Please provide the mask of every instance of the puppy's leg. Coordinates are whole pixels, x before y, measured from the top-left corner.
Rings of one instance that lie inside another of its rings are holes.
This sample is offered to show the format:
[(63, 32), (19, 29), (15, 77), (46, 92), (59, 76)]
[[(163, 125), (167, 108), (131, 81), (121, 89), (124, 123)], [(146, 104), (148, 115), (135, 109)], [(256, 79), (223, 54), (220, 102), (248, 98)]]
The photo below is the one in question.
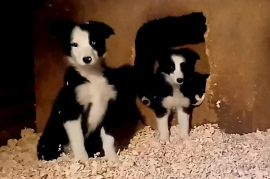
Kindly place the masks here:
[(66, 131), (69, 139), (71, 148), (75, 159), (83, 161), (87, 161), (88, 159), (88, 155), (85, 149), (84, 143), (84, 139), (83, 132), (81, 126), (81, 116), (79, 119), (75, 120), (70, 120), (65, 122), (64, 125)]
[(190, 115), (185, 108), (177, 108), (177, 115), (179, 126), (179, 133), (180, 137), (184, 139), (189, 137), (189, 119)]
[(106, 134), (104, 127), (102, 127), (100, 133), (101, 139), (102, 139), (104, 154), (105, 152), (105, 156), (107, 159), (108, 160), (119, 163), (120, 162), (116, 152), (115, 150), (114, 141), (115, 141), (113, 136)]
[(169, 111), (166, 109), (157, 109), (159, 110), (155, 110), (156, 115), (157, 127), (160, 135), (159, 138), (161, 140), (169, 141), (169, 128), (168, 123), (169, 115)]
[(88, 137), (90, 133), (94, 131), (99, 125), (103, 120), (103, 119), (108, 107), (108, 101), (104, 101), (99, 98), (98, 98), (94, 100), (93, 101), (91, 108), (89, 112), (88, 121), (87, 119), (88, 125), (88, 131), (86, 135), (86, 137)]

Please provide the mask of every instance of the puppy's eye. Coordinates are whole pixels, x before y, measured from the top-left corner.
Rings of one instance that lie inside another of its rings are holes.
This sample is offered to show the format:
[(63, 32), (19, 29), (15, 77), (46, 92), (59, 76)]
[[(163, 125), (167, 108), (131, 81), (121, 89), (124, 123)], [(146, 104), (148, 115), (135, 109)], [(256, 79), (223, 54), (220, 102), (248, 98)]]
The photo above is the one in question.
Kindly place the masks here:
[(72, 46), (70, 47), (78, 47), (78, 44), (74, 42), (73, 41), (70, 45)]
[(96, 41), (91, 41), (91, 45), (95, 45), (96, 43)]
[(151, 104), (150, 100), (144, 96), (144, 97), (141, 98), (142, 103), (147, 106), (150, 106)]
[(182, 63), (181, 66), (182, 69), (186, 68), (186, 64)]

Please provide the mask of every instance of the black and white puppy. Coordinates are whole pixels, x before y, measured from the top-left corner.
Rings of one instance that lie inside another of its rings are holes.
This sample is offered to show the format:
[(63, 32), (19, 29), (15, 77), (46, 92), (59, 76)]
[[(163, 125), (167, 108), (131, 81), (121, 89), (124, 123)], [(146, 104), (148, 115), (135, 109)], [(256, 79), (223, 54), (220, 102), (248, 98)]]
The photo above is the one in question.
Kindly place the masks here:
[(195, 65), (196, 61), (200, 59), (199, 55), (191, 49), (185, 48), (177, 50), (169, 50), (162, 54), (158, 60), (159, 66), (155, 74), (154, 81), (154, 85), (152, 88), (152, 92), (143, 96), (139, 97), (143, 103), (151, 108), (155, 111), (158, 129), (160, 136), (160, 140), (169, 140), (169, 134), (168, 121), (170, 112), (172, 109), (176, 109), (180, 132), (180, 137), (185, 138), (189, 136), (189, 118), (190, 114), (187, 110), (192, 104), (197, 105), (202, 102), (200, 98), (203, 98), (205, 89), (206, 79), (204, 81), (204, 75), (201, 80), (201, 76), (194, 72)]
[[(58, 95), (52, 110), (50, 117), (43, 133), (39, 141), (37, 149), (38, 151), (38, 158), (48, 160), (55, 159), (60, 156), (66, 146), (70, 146), (75, 159), (84, 161), (88, 159), (88, 154), (85, 147), (85, 140), (92, 132), (99, 131), (105, 156), (108, 160), (119, 161), (114, 148), (114, 138), (106, 133), (105, 127), (103, 125), (103, 119), (106, 113), (109, 101), (115, 100), (117, 96), (117, 92), (114, 86), (108, 83), (108, 79), (104, 77), (103, 58), (106, 52), (106, 39), (115, 33), (113, 29), (105, 23), (94, 21), (90, 21), (83, 24), (77, 24), (69, 20), (59, 22), (54, 26), (53, 31), (61, 43), (66, 54), (69, 66), (65, 75), (65, 83)], [(83, 123), (86, 125), (85, 130), (83, 130)], [(84, 123), (84, 118), (86, 119)]]
[(197, 72), (193, 72), (195, 73), (190, 77), (185, 80), (183, 84), (182, 86), (181, 84), (180, 90), (185, 97), (189, 99), (192, 106), (196, 107), (200, 105), (201, 105), (204, 100), (205, 96), (205, 91), (207, 80), (209, 76), (209, 74), (202, 74)]
[(137, 77), (135, 81), (136, 85), (135, 85), (138, 96), (140, 96), (147, 92), (151, 88), (154, 74), (153, 67), (157, 58), (158, 58), (160, 54), (159, 52), (169, 48), (181, 46), (188, 44), (196, 44), (200, 43), (205, 42), (204, 35), (207, 29), (205, 16), (200, 12), (193, 12), (193, 13), (184, 15), (177, 17), (168, 17), (152, 20), (142, 25), (138, 31), (136, 35), (135, 44), (135, 48), (136, 54), (134, 64), (136, 71), (136, 75)]

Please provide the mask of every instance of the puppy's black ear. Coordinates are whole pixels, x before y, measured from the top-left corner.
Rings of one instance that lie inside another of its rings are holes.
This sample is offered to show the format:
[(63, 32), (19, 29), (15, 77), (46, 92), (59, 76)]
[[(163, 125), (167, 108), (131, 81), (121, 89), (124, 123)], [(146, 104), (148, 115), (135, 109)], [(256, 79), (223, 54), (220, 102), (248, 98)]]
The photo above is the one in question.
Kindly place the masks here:
[(101, 37), (106, 39), (110, 37), (110, 36), (115, 34), (113, 29), (108, 25), (102, 22), (94, 21), (90, 21), (86, 23), (89, 25), (89, 30), (93, 32), (93, 31), (97, 34), (101, 36)]
[(200, 59), (200, 58), (199, 54), (192, 50), (193, 49), (187, 48), (182, 48), (178, 50), (179, 55), (180, 54), (188, 60), (190, 59), (195, 61)]
[(67, 19), (62, 19), (64, 20), (60, 20), (52, 22), (50, 26), (50, 29), (52, 33), (60, 42), (63, 47), (70, 45), (70, 39), (71, 33), (76, 24), (76, 23), (71, 20)]

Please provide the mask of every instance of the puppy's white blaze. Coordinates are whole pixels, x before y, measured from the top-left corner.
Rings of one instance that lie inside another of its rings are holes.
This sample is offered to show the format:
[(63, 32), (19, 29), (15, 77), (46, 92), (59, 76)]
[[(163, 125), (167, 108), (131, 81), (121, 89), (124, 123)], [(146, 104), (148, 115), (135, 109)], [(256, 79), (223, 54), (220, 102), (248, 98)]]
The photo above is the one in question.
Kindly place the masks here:
[(147, 101), (147, 104), (144, 105), (149, 106), (151, 105), (151, 104), (150, 100), (144, 96), (141, 98), (142, 103), (143, 101)]
[(200, 106), (198, 105), (202, 104), (203, 100), (204, 102), (205, 94), (203, 94), (203, 95), (200, 99), (199, 95), (196, 95), (195, 98), (197, 101), (197, 103), (191, 105), (196, 106)]
[(169, 129), (168, 122), (169, 114), (167, 111), (167, 114), (160, 118), (156, 118), (158, 130), (160, 135), (159, 138), (161, 140), (163, 140), (168, 141), (169, 139)]
[(185, 58), (181, 56), (176, 55), (172, 55), (171, 58), (175, 65), (175, 69), (173, 73), (171, 74), (170, 75), (172, 83), (174, 83), (178, 84), (176, 80), (178, 78), (184, 78), (184, 76), (180, 66), (181, 63), (185, 62)]
[(103, 127), (102, 126), (100, 133), (101, 138), (103, 143), (103, 148), (105, 155), (106, 158), (111, 161), (118, 162), (119, 162), (119, 160), (117, 154), (115, 150), (114, 143), (114, 137), (111, 136), (107, 134), (106, 133)]
[(84, 161), (88, 160), (88, 155), (85, 149), (84, 142), (84, 138), (81, 126), (81, 120), (80, 119), (76, 120), (68, 121), (64, 123), (64, 127), (67, 133), (70, 143), (71, 148), (74, 155), (74, 158), (80, 160)]
[(180, 137), (184, 139), (188, 137), (189, 135), (189, 119), (190, 115), (184, 112), (183, 109), (184, 108), (177, 108), (177, 117), (179, 125), (179, 133)]
[[(79, 26), (75, 26), (71, 34), (71, 42), (77, 43), (79, 45), (76, 47), (71, 47), (71, 54), (72, 56), (76, 61), (79, 65), (93, 65), (99, 60), (98, 58), (97, 51), (90, 46), (89, 41), (90, 34), (86, 31), (82, 30)], [(83, 61), (83, 57), (88, 57), (89, 55), (92, 59), (91, 63), (87, 64), (84, 63)]]

